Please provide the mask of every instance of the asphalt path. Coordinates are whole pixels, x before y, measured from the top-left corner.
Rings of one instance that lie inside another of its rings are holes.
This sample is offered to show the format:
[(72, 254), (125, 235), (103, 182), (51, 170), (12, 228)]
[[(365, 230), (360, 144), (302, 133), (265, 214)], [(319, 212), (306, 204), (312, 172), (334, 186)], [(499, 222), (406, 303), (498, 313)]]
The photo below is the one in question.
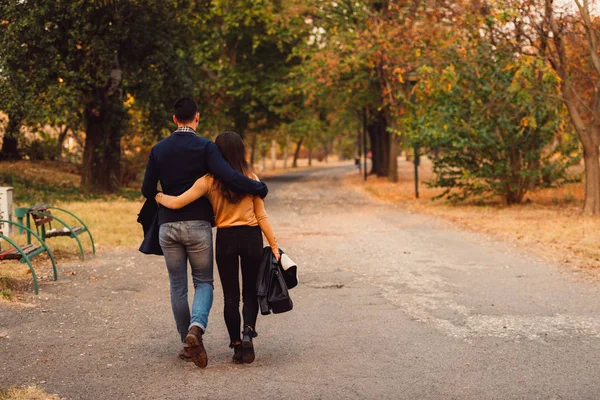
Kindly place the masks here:
[(238, 398), (337, 399), (600, 399), (600, 284), (588, 281), (563, 266), (542, 261), (514, 247), (477, 234), (462, 231), (437, 219), (411, 214), (343, 185), (343, 175), (353, 171), (353, 165), (290, 173), (267, 180), (270, 190), (266, 206), (282, 248), (299, 264), (300, 285), (291, 291), (295, 310), (285, 314), (259, 317), (255, 342), (257, 359), (252, 365), (233, 365), (222, 313), (222, 291), (216, 274), (215, 299), (205, 340), (210, 365), (203, 370), (176, 358), (180, 347), (170, 309), (167, 274), (161, 257), (145, 256), (133, 250), (104, 253), (87, 262), (60, 265), (60, 281), (42, 283), (39, 297), (30, 296), (30, 307), (0, 306), (0, 386), (35, 384), (66, 399), (226, 399)]

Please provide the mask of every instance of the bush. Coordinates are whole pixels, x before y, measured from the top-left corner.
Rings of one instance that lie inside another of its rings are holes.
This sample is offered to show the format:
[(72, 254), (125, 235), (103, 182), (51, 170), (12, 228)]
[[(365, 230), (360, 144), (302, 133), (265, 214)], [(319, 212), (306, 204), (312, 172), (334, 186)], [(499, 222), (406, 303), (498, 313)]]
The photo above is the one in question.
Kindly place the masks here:
[(446, 189), (441, 196), (455, 201), (475, 197), (501, 196), (507, 204), (520, 203), (528, 190), (537, 187), (552, 187), (567, 181), (566, 170), (579, 160), (574, 138), (566, 131), (566, 113), (559, 99), (558, 80), (550, 68), (540, 62), (528, 57), (517, 58), (509, 51), (504, 51), (479, 42), (463, 56), (454, 55), (453, 62), (440, 72), (423, 68), (425, 78), (419, 86), (425, 94), (417, 107), (420, 118), (419, 130), (412, 135), (419, 143), (429, 148), (435, 176), (429, 185)]

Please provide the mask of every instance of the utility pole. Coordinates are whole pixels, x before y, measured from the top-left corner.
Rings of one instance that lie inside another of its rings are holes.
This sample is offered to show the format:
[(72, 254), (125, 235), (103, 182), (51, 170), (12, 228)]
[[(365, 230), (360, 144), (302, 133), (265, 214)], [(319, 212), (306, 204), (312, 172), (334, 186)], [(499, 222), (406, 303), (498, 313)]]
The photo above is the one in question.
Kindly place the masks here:
[(272, 140), (271, 155), (272, 165), (272, 169), (276, 169), (276, 141), (274, 140)]
[(367, 112), (366, 107), (363, 111), (363, 142), (364, 164), (364, 170), (363, 168), (364, 176), (364, 181), (367, 181), (368, 172), (367, 171), (367, 156), (368, 152), (367, 145), (367, 131), (368, 131), (367, 127), (368, 123), (367, 118)]
[[(418, 171), (420, 163), (420, 158), (419, 147), (418, 143), (414, 143), (414, 161), (413, 159), (414, 166), (415, 199), (419, 199), (419, 173)], [(416, 97), (414, 92), (414, 88), (419, 81), (419, 77), (417, 72), (413, 71), (408, 74), (408, 80), (411, 92), (411, 102), (413, 106), (413, 128), (415, 125), (416, 113), (414, 107), (416, 103)]]

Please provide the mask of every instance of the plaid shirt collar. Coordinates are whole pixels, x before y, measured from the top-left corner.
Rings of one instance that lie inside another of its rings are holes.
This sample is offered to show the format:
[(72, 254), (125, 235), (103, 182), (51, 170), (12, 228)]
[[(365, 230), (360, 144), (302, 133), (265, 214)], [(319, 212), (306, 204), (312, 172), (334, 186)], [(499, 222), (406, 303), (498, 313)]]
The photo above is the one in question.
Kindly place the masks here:
[(186, 126), (181, 126), (183, 127), (178, 127), (176, 131), (174, 132), (190, 132), (196, 134), (196, 132), (193, 128)]

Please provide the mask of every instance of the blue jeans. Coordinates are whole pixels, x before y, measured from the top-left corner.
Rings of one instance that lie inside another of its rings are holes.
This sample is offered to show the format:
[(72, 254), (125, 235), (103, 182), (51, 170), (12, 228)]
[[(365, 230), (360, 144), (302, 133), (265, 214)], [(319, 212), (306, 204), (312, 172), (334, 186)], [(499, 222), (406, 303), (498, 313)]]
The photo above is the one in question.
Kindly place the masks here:
[[(213, 248), (211, 224), (206, 221), (181, 221), (161, 224), (159, 234), (160, 244), (164, 254), (169, 275), (170, 285), (171, 304), (177, 328), (183, 343), (191, 326), (197, 326), (206, 331), (209, 313), (213, 302)], [(187, 270), (188, 258), (190, 263), (195, 292), (192, 307), (191, 317), (188, 301), (188, 277)]]

